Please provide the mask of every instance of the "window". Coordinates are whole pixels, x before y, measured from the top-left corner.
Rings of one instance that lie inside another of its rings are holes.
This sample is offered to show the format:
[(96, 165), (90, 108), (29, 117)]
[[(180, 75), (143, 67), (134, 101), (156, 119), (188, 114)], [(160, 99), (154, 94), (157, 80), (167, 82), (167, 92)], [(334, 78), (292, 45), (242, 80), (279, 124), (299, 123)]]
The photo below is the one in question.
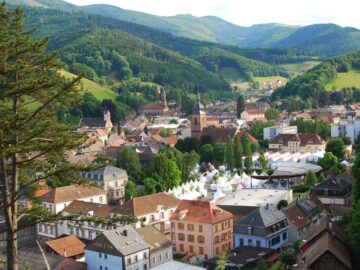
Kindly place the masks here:
[(200, 255), (204, 255), (204, 248), (203, 247), (199, 247), (199, 253)]
[(244, 240), (245, 239), (241, 238), (239, 240), (239, 245), (242, 246), (244, 245)]
[(179, 233), (178, 236), (178, 240), (183, 241), (185, 240), (184, 234), (183, 233)]
[(196, 238), (198, 238), (198, 243), (204, 243), (205, 241), (205, 240), (204, 236), (200, 235)]
[(260, 240), (256, 240), (256, 247), (260, 247), (261, 245), (261, 241)]
[(171, 222), (171, 228), (174, 229), (175, 229), (175, 223)]
[(130, 264), (131, 264), (131, 257), (130, 257), (127, 259), (127, 263)]
[(102, 266), (100, 266), (99, 269), (102, 270)]
[(222, 245), (222, 252), (225, 252), (226, 250), (226, 246), (224, 245)]
[(248, 246), (253, 246), (253, 242), (252, 239), (248, 239)]
[(180, 252), (184, 252), (184, 244), (180, 244), (179, 247)]
[(199, 225), (199, 229), (198, 227), (199, 231), (199, 232), (203, 232), (203, 225)]
[(182, 223), (178, 223), (178, 229), (183, 230), (184, 228), (184, 224)]
[(215, 236), (215, 243), (219, 243), (220, 241), (219, 240), (219, 236)]
[(147, 270), (147, 265), (148, 264), (144, 263), (143, 268), (145, 270)]
[(115, 185), (115, 187), (118, 187), (118, 182), (116, 180)]
[(216, 255), (219, 255), (219, 247), (216, 247), (216, 252), (215, 250)]
[(218, 224), (216, 224), (215, 227), (215, 232), (218, 232)]
[(169, 257), (169, 255), (167, 251), (165, 254), (166, 259), (170, 258)]
[(143, 258), (147, 258), (147, 253), (145, 251), (143, 254)]
[(224, 233), (222, 234), (221, 235), (221, 241), (225, 241), (226, 239), (226, 235), (228, 234)]
[(187, 237), (189, 242), (194, 242), (194, 235), (189, 234)]
[(102, 203), (103, 201), (103, 197), (101, 195), (99, 198), (99, 202)]
[(194, 249), (192, 245), (189, 245), (189, 253), (194, 253)]
[(103, 257), (102, 256), (102, 253), (99, 253), (99, 258)]
[(162, 255), (160, 253), (159, 258), (159, 262), (163, 261), (162, 260)]
[(285, 231), (283, 234), (283, 239), (284, 241), (287, 240), (287, 233)]
[(171, 233), (172, 242), (173, 241), (175, 241), (176, 240), (175, 233)]
[(222, 225), (222, 230), (226, 229), (225, 228), (225, 223), (220, 224)]
[(164, 212), (161, 212), (161, 219), (165, 219), (165, 215)]
[(104, 258), (107, 259), (107, 254), (104, 254)]
[(194, 225), (192, 224), (188, 224), (187, 227), (188, 230), (190, 231), (194, 231)]
[(139, 261), (138, 260), (138, 256), (136, 254), (135, 256), (135, 262)]
[(155, 221), (155, 216), (153, 215), (152, 214), (150, 220), (151, 218), (151, 222)]

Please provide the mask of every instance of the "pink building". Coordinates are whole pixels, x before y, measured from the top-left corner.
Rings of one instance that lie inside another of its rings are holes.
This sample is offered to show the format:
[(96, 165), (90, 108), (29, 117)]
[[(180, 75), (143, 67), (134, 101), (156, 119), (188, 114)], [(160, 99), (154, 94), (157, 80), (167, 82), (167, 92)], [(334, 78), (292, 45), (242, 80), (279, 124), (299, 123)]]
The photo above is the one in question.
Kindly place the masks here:
[(171, 224), (171, 232), (172, 242), (175, 247), (177, 252), (184, 254), (192, 254), (203, 259), (209, 259), (219, 255), (223, 252), (227, 252), (233, 248), (233, 215), (230, 213), (208, 202), (202, 201), (197, 201), (183, 200), (178, 206), (175, 212), (170, 218)]

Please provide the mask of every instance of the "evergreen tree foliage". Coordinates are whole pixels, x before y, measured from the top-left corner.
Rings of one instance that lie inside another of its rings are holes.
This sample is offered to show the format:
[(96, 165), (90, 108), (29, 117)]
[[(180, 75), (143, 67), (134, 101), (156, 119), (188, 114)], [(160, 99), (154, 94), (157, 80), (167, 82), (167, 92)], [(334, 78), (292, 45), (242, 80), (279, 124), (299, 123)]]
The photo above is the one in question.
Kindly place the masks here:
[(346, 150), (344, 141), (340, 138), (334, 138), (330, 140), (330, 141), (326, 146), (326, 152), (330, 152), (335, 156), (337, 157), (339, 161), (341, 161), (345, 159), (345, 155), (346, 153), (345, 148)]
[(236, 169), (239, 171), (242, 169), (242, 154), (243, 150), (242, 149), (242, 145), (240, 144), (240, 140), (238, 136), (235, 136), (234, 143), (234, 158), (235, 162), (234, 164)]
[(124, 149), (119, 152), (116, 161), (116, 165), (120, 168), (121, 168), (127, 171), (127, 173), (131, 179), (138, 182), (141, 174), (142, 167), (138, 156), (134, 149), (132, 147), (126, 146)]
[[(31, 198), (39, 180), (60, 177), (64, 174), (69, 174), (80, 167), (66, 163), (63, 153), (68, 150), (77, 149), (86, 141), (83, 135), (70, 132), (74, 127), (57, 122), (56, 109), (59, 103), (70, 107), (81, 101), (76, 86), (79, 79), (69, 81), (63, 78), (57, 71), (64, 67), (57, 59), (55, 53), (47, 53), (45, 49), (48, 39), (32, 39), (33, 32), (24, 29), (24, 13), (18, 8), (8, 11), (4, 2), (0, 6), (0, 122), (0, 170), (1, 192), (1, 206), (5, 221), (5, 229), (7, 233), (7, 269), (15, 270), (19, 269), (18, 258), (18, 246), (17, 242), (19, 229), (18, 224), (18, 216), (26, 217), (34, 223), (55, 220), (60, 217), (46, 211), (34, 201), (31, 209), (19, 210), (18, 199), (25, 194)], [(71, 179), (76, 179), (75, 173)]]
[(234, 153), (234, 145), (232, 140), (229, 135), (226, 140), (226, 151), (225, 149), (226, 156), (225, 160), (229, 170), (232, 171), (233, 171), (235, 166)]
[(237, 118), (240, 118), (241, 117), (241, 113), (246, 109), (246, 106), (245, 101), (243, 95), (239, 95), (237, 102)]
[(136, 184), (133, 181), (129, 180), (128, 180), (125, 186), (125, 199), (126, 201), (131, 199), (137, 196), (138, 191), (137, 190)]

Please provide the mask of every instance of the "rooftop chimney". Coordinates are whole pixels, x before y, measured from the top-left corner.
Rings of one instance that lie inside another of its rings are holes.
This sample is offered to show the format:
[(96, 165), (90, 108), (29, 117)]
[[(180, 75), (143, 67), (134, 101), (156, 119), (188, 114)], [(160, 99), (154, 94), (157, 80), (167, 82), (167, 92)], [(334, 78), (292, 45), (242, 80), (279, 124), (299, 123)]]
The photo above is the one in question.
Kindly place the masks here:
[(122, 233), (122, 235), (126, 237), (127, 235), (127, 230), (125, 228)]

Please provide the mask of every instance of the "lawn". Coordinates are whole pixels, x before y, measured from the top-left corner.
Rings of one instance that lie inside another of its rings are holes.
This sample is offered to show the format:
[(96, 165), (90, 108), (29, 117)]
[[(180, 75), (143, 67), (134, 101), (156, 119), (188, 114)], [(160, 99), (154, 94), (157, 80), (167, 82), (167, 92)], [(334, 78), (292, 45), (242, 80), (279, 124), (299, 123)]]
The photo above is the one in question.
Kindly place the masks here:
[[(88, 79), (84, 78), (81, 81), (82, 86), (84, 90), (84, 91), (88, 91), (92, 93), (96, 99), (100, 100), (101, 101), (104, 99), (108, 99), (115, 100), (118, 95), (114, 92), (108, 88), (100, 85)], [(77, 76), (73, 74), (66, 71), (61, 71), (61, 74), (68, 78), (73, 78)]]
[(235, 82), (242, 82), (244, 81), (244, 77), (234, 68), (230, 67), (224, 67), (226, 68), (221, 68), (219, 72), (221, 76), (227, 80)]
[(287, 81), (288, 79), (284, 77), (280, 76), (269, 76), (267, 77), (254, 77), (254, 81), (259, 82), (268, 82), (280, 80), (283, 81)]
[(279, 65), (279, 67), (281, 67), (283, 68), (289, 73), (290, 77), (295, 77), (304, 73), (315, 66), (321, 63), (320, 61), (307, 61), (305, 62)]
[(339, 89), (347, 87), (360, 87), (360, 71), (352, 69), (348, 72), (344, 73), (337, 73), (337, 78), (332, 82), (326, 85), (326, 90)]

